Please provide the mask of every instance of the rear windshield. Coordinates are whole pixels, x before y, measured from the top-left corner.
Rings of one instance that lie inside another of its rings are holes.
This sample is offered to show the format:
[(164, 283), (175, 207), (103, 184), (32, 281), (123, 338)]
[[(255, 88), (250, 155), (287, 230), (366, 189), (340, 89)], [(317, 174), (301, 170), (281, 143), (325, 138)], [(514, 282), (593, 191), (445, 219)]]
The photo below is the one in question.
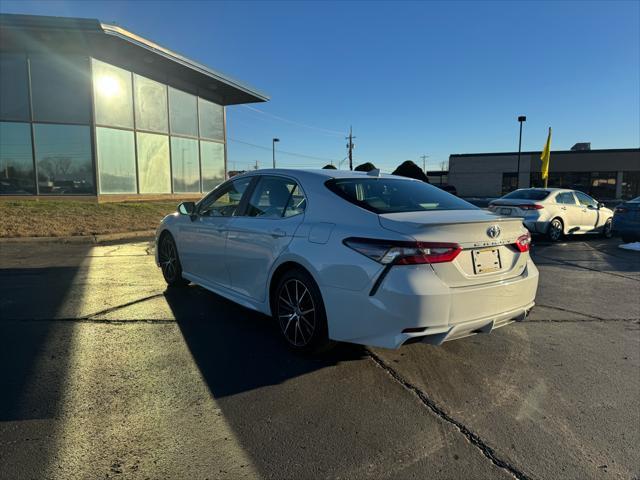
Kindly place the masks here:
[(425, 182), (388, 178), (349, 178), (347, 179), (333, 179), (326, 182), (326, 186), (332, 191), (349, 202), (378, 214), (406, 212), (445, 210), (462, 210), (477, 209), (477, 207)]
[(546, 198), (551, 192), (543, 190), (527, 189), (519, 189), (521, 190), (516, 190), (502, 197), (502, 198), (509, 199), (537, 200), (542, 200)]

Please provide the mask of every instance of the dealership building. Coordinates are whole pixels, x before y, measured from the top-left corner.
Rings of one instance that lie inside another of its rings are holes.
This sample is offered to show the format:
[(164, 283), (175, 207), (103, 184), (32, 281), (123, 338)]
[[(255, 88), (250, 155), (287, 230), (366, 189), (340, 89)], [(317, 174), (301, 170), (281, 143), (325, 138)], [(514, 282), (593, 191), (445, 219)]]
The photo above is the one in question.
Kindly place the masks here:
[[(551, 151), (548, 186), (581, 190), (599, 200), (631, 199), (640, 195), (640, 149), (607, 149), (591, 150), (589, 143), (578, 143), (569, 151)], [(458, 195), (465, 197), (498, 197), (518, 187), (518, 152), (494, 153), (451, 154), (449, 158), (448, 182), (456, 187)], [(521, 152), (520, 161), (519, 188), (542, 187), (540, 151)]]
[(226, 178), (226, 105), (268, 101), (266, 95), (233, 79), (117, 26), (86, 19), (3, 14), (0, 18), (0, 195), (4, 198), (51, 196), (106, 200), (171, 198), (195, 196), (211, 189)]

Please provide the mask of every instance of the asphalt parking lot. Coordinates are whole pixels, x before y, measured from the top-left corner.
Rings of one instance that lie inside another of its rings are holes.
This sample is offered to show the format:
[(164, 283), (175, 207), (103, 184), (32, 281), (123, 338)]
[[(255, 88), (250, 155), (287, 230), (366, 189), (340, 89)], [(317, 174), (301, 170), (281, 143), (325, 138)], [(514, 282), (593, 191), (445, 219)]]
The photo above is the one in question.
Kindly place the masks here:
[(532, 253), (542, 274), (537, 304), (528, 320), (499, 330), (435, 347), (417, 344), (394, 351), (343, 345), (322, 358), (302, 358), (289, 353), (268, 318), (240, 307), (196, 286), (167, 292), (148, 243), (97, 246), (62, 244), (0, 245), (0, 478), (505, 478), (640, 478), (640, 253), (620, 250), (616, 239), (578, 239), (552, 245), (536, 241)]

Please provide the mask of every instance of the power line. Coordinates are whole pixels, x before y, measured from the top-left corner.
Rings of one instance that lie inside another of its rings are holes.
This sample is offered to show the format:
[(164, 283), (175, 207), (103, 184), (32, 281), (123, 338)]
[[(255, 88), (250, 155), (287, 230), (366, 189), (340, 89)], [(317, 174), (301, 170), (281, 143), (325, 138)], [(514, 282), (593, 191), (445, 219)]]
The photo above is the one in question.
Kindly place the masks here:
[[(278, 150), (278, 154), (283, 154), (315, 160), (318, 160), (326, 162), (336, 162), (336, 160), (324, 157), (319, 157), (301, 153), (282, 150)], [(228, 140), (233, 142), (242, 144), (269, 151), (273, 148), (255, 144), (248, 142), (232, 138), (228, 138)]]
[(334, 130), (326, 129), (309, 125), (282, 117), (275, 115), (247, 105), (241, 105), (247, 109), (259, 113), (263, 115), (283, 122), (302, 127), (322, 132), (329, 135), (336, 136), (342, 136), (344, 133)]

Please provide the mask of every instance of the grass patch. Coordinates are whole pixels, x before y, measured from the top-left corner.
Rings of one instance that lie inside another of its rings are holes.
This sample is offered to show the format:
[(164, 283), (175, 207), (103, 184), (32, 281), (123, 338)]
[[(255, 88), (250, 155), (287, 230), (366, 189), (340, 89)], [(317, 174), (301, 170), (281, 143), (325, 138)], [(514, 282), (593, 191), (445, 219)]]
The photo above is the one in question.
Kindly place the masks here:
[(42, 200), (38, 201), (0, 201), (0, 237), (61, 236), (77, 236), (147, 230), (156, 228), (163, 217), (176, 210), (179, 200), (150, 202), (97, 203), (71, 200)]

